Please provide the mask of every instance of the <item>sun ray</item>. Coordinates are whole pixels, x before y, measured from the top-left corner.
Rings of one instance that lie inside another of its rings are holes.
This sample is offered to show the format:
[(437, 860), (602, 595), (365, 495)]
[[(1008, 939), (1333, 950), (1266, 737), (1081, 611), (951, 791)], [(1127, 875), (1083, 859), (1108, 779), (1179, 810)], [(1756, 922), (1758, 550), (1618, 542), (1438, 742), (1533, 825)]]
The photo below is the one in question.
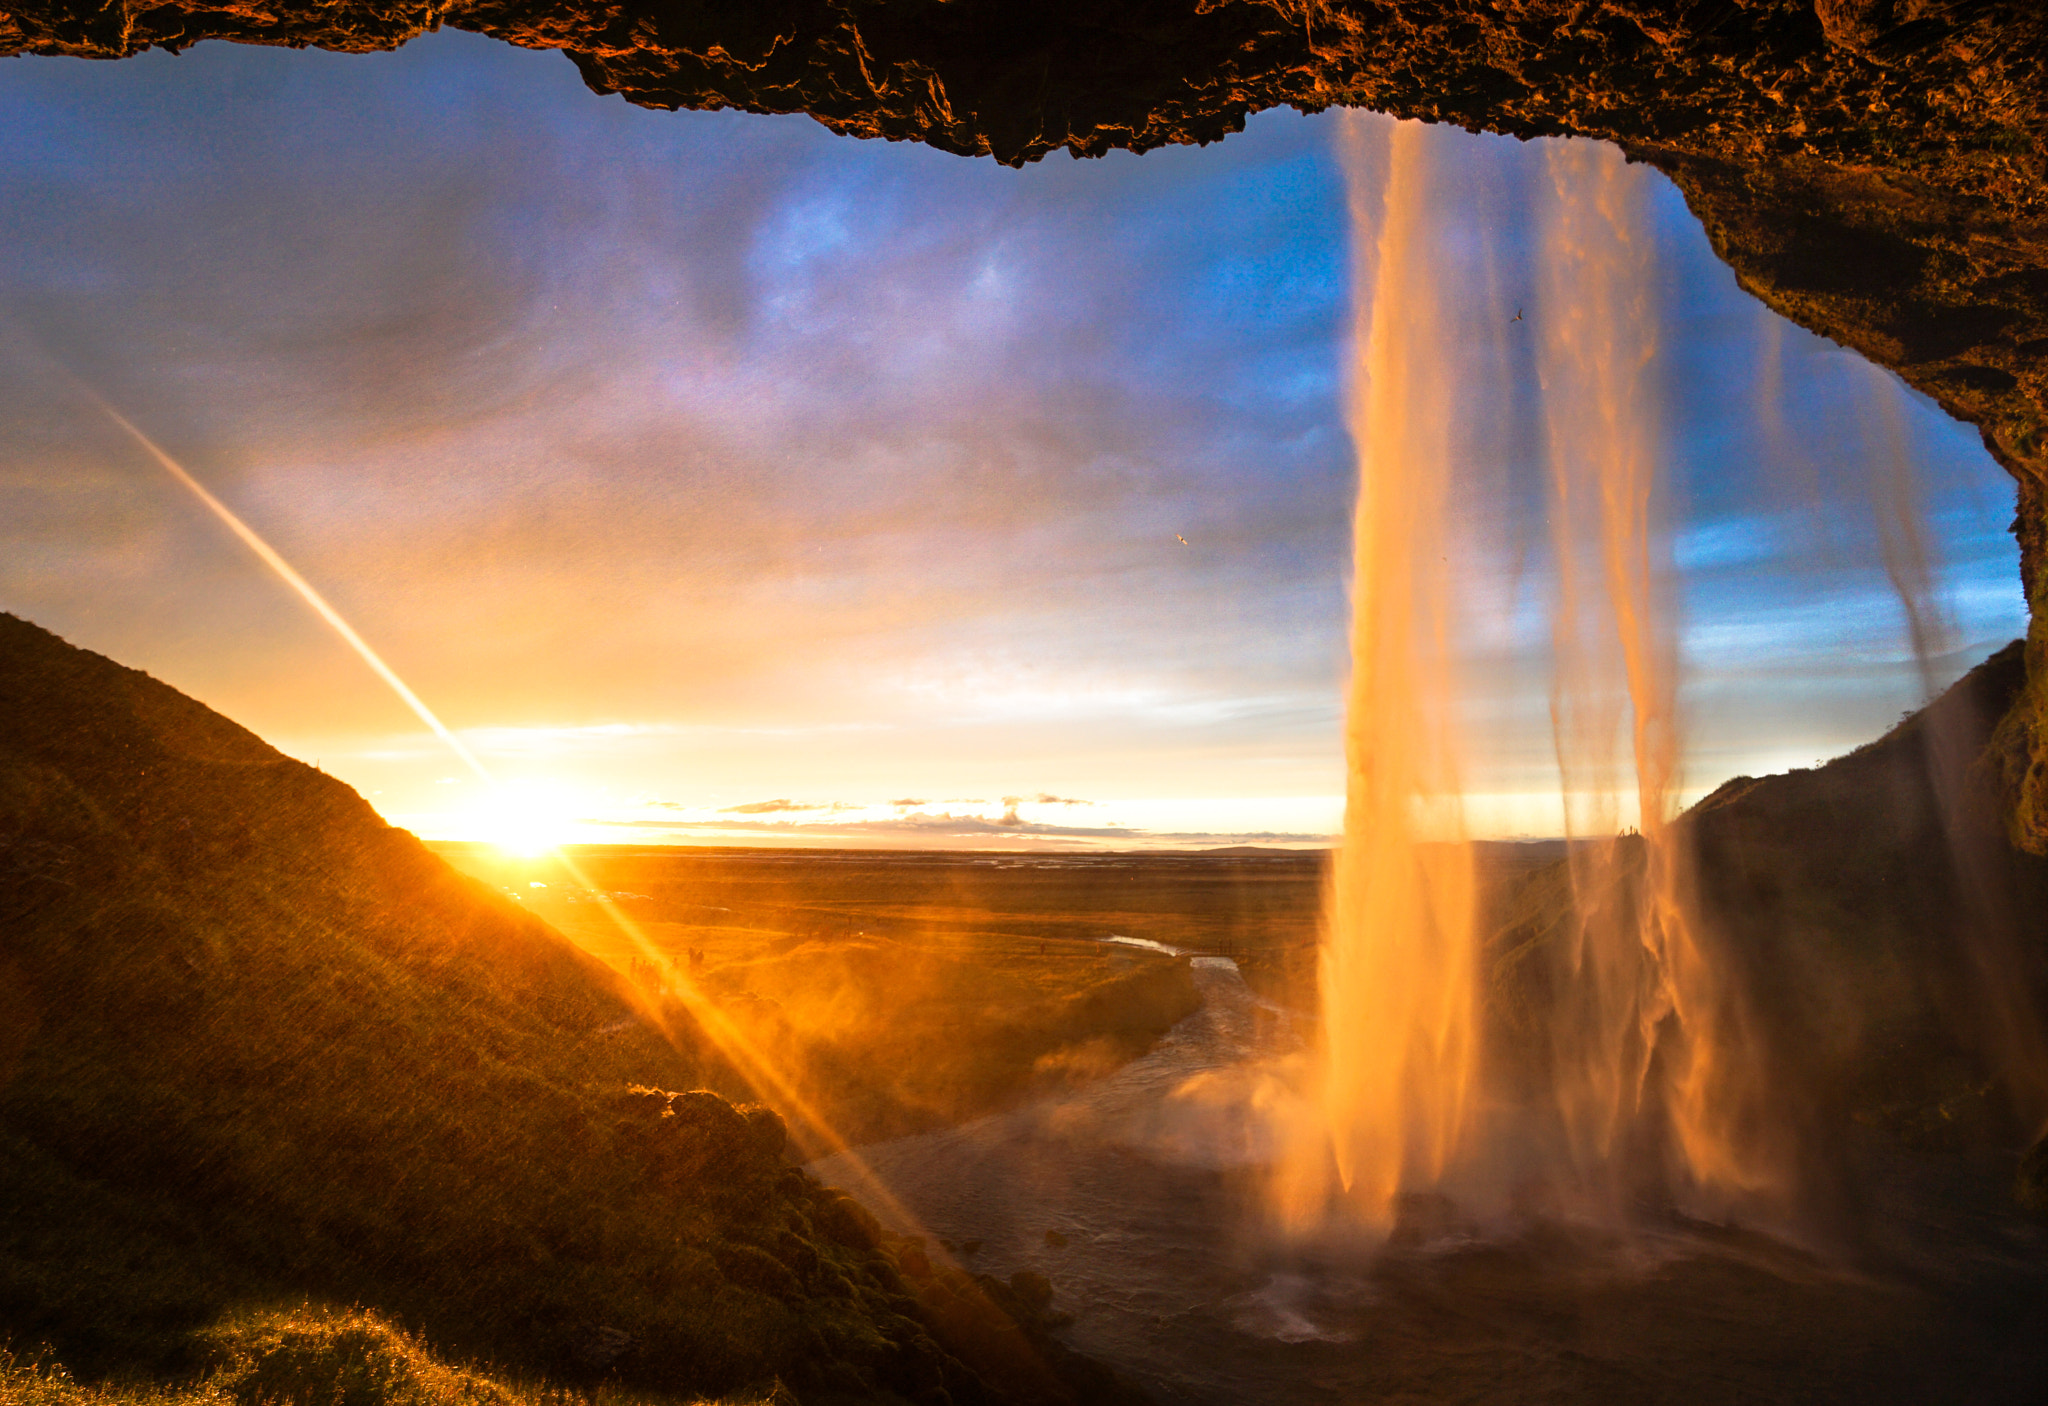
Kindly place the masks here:
[(319, 615), (436, 736), (440, 738), (480, 779), (493, 780), (482, 763), (304, 577), (299, 574), (278, 552), (159, 445), (97, 394), (92, 396), (104, 413), (143, 448), (167, 473), (188, 490)]
[[(514, 794), (402, 679), (323, 596), (283, 556), (166, 451), (102, 397), (85, 388), (100, 409), (176, 481), (188, 490), (319, 616), (450, 750), (479, 778), (493, 788), (494, 801)], [(761, 1097), (794, 1115), (814, 1141), (851, 1162), (873, 1195), (898, 1224), (922, 1228), (780, 1066), (688, 978), (678, 973), (673, 982), (663, 982), (663, 993), (674, 995), (729, 1065)], [(546, 818), (535, 815), (530, 805), (513, 809), (526, 838), (513, 840), (512, 852), (558, 859), (581, 886), (596, 896), (600, 909), (642, 957), (670, 970), (668, 959), (638, 924), (595, 884), (560, 844), (542, 837)], [(678, 1033), (670, 1029), (660, 1005), (622, 974), (621, 988), (648, 1022), (682, 1053), (688, 1053)]]

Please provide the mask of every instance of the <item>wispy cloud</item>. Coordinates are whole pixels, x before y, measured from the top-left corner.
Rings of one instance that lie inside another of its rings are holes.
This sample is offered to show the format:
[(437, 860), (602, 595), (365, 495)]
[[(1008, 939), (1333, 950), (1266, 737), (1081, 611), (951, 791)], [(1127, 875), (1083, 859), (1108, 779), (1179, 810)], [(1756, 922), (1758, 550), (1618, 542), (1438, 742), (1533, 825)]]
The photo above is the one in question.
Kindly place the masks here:
[(1040, 791), (1033, 796), (1007, 795), (1002, 798), (1005, 813), (992, 825), (1009, 830), (1023, 830), (1031, 828), (1032, 823), (1020, 818), (1020, 807), (1025, 804), (1042, 804), (1068, 807), (1093, 805), (1091, 801), (1061, 797)]

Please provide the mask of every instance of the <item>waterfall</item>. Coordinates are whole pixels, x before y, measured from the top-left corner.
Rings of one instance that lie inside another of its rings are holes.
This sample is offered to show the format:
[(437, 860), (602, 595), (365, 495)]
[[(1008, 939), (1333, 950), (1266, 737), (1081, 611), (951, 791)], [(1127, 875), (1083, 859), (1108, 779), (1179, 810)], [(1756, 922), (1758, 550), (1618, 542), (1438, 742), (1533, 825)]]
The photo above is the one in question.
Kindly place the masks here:
[(1651, 374), (1659, 323), (1654, 240), (1647, 215), (1648, 173), (1607, 144), (1559, 141), (1550, 147), (1542, 225), (1539, 360), (1551, 488), (1549, 508), (1554, 565), (1552, 718), (1570, 850), (1573, 927), (1554, 966), (1550, 1090), (1564, 1149), (1563, 1166), (1548, 1169), (1552, 1187), (1578, 1208), (1617, 1216), (1629, 1199), (1663, 1195), (1700, 1210), (1724, 1211), (1731, 1199), (1781, 1194), (1786, 1176), (1757, 1062), (1750, 1057), (1743, 987), (1705, 945), (1689, 897), (1688, 855), (1672, 825), (1681, 766), (1677, 632), (1659, 512), (1659, 392)]
[(1373, 126), (1347, 113), (1344, 137), (1357, 267), (1376, 271), (1353, 327), (1359, 362), (1351, 383), (1350, 421), (1361, 463), (1354, 533), (1353, 621), (1346, 733), (1347, 789), (1344, 836), (1330, 881), (1320, 975), (1322, 1022), (1318, 1106), (1295, 1139), (1280, 1176), (1280, 1212), (1291, 1224), (1311, 1224), (1334, 1196), (1349, 1201), (1369, 1223), (1385, 1222), (1400, 1192), (1437, 1181), (1460, 1154), (1475, 1056), (1475, 891), (1471, 852), (1463, 831), (1451, 530), (1453, 367), (1435, 349), (1444, 329), (1426, 216), (1432, 195), (1430, 147), (1420, 123), (1396, 123), (1388, 137), (1377, 243), (1365, 244), (1372, 213)]
[(1384, 1233), (1420, 1198), (1446, 1198), (1473, 1215), (1535, 1201), (1572, 1215), (1615, 1223), (1646, 1198), (1716, 1214), (1780, 1197), (1793, 1161), (1749, 1042), (1744, 988), (1704, 941), (1691, 906), (1685, 848), (1672, 826), (1682, 771), (1677, 630), (1661, 511), (1656, 248), (1647, 212), (1649, 174), (1610, 146), (1574, 140), (1549, 147), (1547, 187), (1532, 194), (1540, 237), (1534, 299), (1521, 332), (1538, 377), (1551, 554), (1552, 723), (1569, 858), (1572, 910), (1548, 947), (1543, 1067), (1508, 1081), (1487, 1060), (1483, 1001), (1488, 955), (1462, 781), (1473, 736), (1459, 650), (1472, 618), (1460, 584), (1475, 571), (1459, 509), (1473, 494), (1474, 424), (1505, 416), (1510, 395), (1459, 349), (1482, 327), (1505, 327), (1506, 308), (1474, 312), (1435, 217), (1445, 194), (1424, 126), (1347, 114), (1342, 143), (1353, 225), (1354, 328), (1348, 416), (1358, 454), (1344, 831), (1329, 880), (1319, 974), (1323, 1022), (1313, 1070), (1274, 1179), (1277, 1216), (1297, 1231), (1343, 1222)]

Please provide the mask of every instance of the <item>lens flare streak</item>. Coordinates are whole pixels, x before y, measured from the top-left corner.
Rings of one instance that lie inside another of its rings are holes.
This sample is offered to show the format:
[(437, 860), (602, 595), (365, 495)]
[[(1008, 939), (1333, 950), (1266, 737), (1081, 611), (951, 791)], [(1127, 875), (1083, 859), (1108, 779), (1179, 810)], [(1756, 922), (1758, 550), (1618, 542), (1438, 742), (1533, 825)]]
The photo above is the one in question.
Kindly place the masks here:
[(309, 582), (304, 579), (275, 549), (146, 434), (106, 402), (100, 401), (100, 409), (162, 467), (171, 477), (188, 490), (246, 546), (313, 609), (430, 730), (480, 779), (491, 780), (490, 773), (455, 733), (447, 727)]
[[(198, 500), (320, 616), (470, 770), (486, 783), (498, 784), (490, 771), (347, 622), (332, 605), (267, 542), (154, 441), (102, 399), (99, 408)], [(676, 998), (730, 1066), (764, 1099), (769, 1099), (800, 1122), (814, 1140), (859, 1166), (857, 1155), (765, 1051), (685, 977), (663, 985), (659, 994)], [(585, 889), (597, 895), (600, 909), (640, 957), (664, 966), (667, 958), (639, 925), (586, 876), (565, 849), (554, 848), (551, 853)], [(622, 975), (621, 986), (642, 1016), (670, 1042), (682, 1046), (658, 1002)], [(915, 1224), (906, 1210), (880, 1191), (888, 1211), (904, 1224)], [(878, 1192), (882, 1184), (870, 1174), (864, 1183)]]

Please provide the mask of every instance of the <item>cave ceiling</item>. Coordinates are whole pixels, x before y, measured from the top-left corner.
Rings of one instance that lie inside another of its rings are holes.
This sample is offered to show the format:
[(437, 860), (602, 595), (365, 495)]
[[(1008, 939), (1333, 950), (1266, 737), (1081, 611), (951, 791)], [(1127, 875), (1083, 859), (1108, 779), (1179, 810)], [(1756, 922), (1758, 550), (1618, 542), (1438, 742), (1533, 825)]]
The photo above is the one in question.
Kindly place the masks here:
[(2048, 476), (2048, 6), (2040, 0), (1130, 0), (1096, 5), (980, 0), (463, 0), (440, 5), (411, 0), (0, 0), (0, 52), (118, 59), (154, 46), (175, 51), (207, 39), (355, 52), (388, 49), (443, 24), (567, 55), (593, 90), (650, 107), (804, 112), (844, 135), (920, 142), (1018, 165), (1064, 150), (1079, 156), (1221, 140), (1266, 107), (1349, 105), (1522, 136), (1573, 134), (1609, 138), (1672, 177), (1743, 284), (1780, 312), (1889, 366), (1983, 432), (1994, 454), (2024, 480)]

